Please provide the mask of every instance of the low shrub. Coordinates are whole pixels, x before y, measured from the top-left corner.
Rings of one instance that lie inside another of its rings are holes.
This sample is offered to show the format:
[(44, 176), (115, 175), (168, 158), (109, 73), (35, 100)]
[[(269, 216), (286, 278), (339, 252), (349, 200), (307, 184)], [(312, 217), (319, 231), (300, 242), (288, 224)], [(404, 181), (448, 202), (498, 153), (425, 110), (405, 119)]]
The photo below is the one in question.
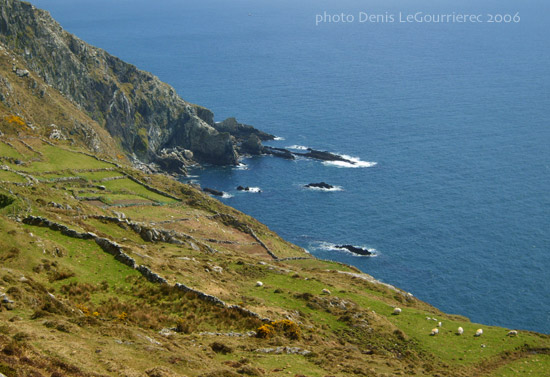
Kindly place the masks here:
[(286, 319), (284, 320), (273, 321), (268, 324), (265, 324), (261, 326), (256, 330), (258, 338), (269, 339), (276, 335), (282, 335), (290, 339), (295, 340), (300, 339), (301, 335), (301, 330), (299, 326), (295, 322)]

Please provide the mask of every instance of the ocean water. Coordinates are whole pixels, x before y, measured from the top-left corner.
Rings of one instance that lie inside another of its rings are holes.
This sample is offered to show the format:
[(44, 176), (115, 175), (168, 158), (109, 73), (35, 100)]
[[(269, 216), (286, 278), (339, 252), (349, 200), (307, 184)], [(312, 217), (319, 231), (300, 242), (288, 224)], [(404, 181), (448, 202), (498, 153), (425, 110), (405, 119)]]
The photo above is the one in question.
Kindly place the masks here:
[[(542, 1), (462, 1), (459, 6), (450, 1), (292, 1), (262, 2), (250, 0), (159, 1), (37, 0), (32, 3), (48, 10), (68, 31), (154, 74), (174, 86), (183, 98), (214, 110), (217, 121), (231, 116), (285, 139), (270, 143), (281, 147), (310, 147), (356, 157), (362, 166), (353, 168), (303, 159), (288, 161), (270, 157), (244, 159), (241, 168), (204, 168), (191, 172), (202, 185), (228, 192), (224, 202), (254, 216), (287, 239), (303, 247), (316, 256), (352, 264), (383, 281), (401, 287), (446, 312), (462, 314), (477, 322), (550, 333), (550, 42), (549, 4)], [(461, 13), (482, 14), (482, 23), (381, 22), (399, 14)], [(332, 245), (344, 243), (376, 249), (377, 257), (361, 257), (333, 249)], [(325, 181), (340, 188), (330, 192), (303, 189), (305, 183)], [(490, 23), (488, 14), (517, 14), (520, 22)], [(354, 22), (316, 23), (316, 15), (326, 15), (334, 22), (339, 14), (354, 15)], [(359, 22), (361, 13), (380, 15), (379, 22)], [(235, 191), (238, 185), (259, 187), (261, 192), (247, 193)]]

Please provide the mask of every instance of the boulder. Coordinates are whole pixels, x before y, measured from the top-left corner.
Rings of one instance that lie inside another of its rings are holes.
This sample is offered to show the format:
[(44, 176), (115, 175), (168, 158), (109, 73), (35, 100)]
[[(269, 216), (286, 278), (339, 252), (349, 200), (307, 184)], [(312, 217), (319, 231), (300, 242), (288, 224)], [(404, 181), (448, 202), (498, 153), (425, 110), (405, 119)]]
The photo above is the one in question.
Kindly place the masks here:
[(49, 139), (54, 140), (66, 140), (66, 138), (62, 133), (57, 127), (55, 124), (50, 124), (49, 127)]

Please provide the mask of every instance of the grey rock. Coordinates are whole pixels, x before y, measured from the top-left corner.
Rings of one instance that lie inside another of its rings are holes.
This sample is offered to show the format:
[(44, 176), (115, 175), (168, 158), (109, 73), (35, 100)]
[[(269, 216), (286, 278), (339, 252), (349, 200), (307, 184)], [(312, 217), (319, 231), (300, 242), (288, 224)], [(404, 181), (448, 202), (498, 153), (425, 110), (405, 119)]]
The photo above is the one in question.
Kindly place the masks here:
[(265, 348), (257, 349), (256, 352), (263, 353), (284, 354), (282, 353), (288, 354), (292, 354), (307, 355), (311, 353), (311, 351), (303, 349), (296, 347), (278, 347), (274, 348)]
[(163, 328), (163, 329), (159, 331), (159, 335), (167, 337), (170, 337), (176, 335), (176, 332), (174, 330), (167, 328)]
[(25, 77), (29, 76), (29, 71), (25, 69), (16, 69), (16, 71), (15, 72), (18, 77)]
[(253, 134), (252, 134), (241, 145), (240, 149), (241, 153), (245, 153), (253, 155), (259, 155), (263, 152), (263, 147), (260, 139), (257, 135)]
[(52, 124), (48, 127), (50, 128), (49, 133), (50, 131), (49, 139), (54, 140), (66, 140), (66, 138), (62, 133), (57, 127), (55, 124)]
[(192, 163), (191, 159), (187, 157), (190, 155), (192, 159), (193, 153), (189, 150), (187, 154), (182, 148), (176, 147), (174, 148), (166, 148), (162, 149), (155, 159), (155, 163), (164, 171), (169, 173), (184, 174), (187, 172), (186, 167)]

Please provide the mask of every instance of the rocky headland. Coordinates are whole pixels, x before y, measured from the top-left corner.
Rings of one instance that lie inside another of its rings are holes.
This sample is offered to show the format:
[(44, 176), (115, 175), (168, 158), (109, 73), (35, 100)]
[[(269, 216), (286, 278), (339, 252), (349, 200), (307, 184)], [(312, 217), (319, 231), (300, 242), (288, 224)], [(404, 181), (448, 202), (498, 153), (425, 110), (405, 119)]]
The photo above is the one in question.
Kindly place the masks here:
[[(17, 55), (17, 64), (14, 58), (13, 69), (18, 77), (27, 77), (31, 74), (39, 76), (48, 85), (56, 89), (94, 120), (119, 143), (124, 153), (138, 165), (149, 164), (152, 171), (156, 169), (176, 173), (184, 172), (187, 166), (196, 162), (218, 165), (237, 165), (240, 151), (252, 154), (259, 153), (258, 141), (273, 140), (273, 136), (237, 122), (233, 117), (216, 124), (212, 111), (190, 103), (179, 97), (174, 88), (160, 80), (155, 76), (121, 60), (101, 49), (90, 45), (64, 30), (46, 11), (38, 9), (28, 3), (12, 0), (2, 0), (0, 18), (0, 42)], [(98, 151), (106, 149), (97, 136), (91, 135), (87, 145)], [(61, 128), (62, 134), (71, 135), (79, 133), (79, 125), (68, 125)], [(86, 129), (87, 133), (97, 133), (92, 129)]]

